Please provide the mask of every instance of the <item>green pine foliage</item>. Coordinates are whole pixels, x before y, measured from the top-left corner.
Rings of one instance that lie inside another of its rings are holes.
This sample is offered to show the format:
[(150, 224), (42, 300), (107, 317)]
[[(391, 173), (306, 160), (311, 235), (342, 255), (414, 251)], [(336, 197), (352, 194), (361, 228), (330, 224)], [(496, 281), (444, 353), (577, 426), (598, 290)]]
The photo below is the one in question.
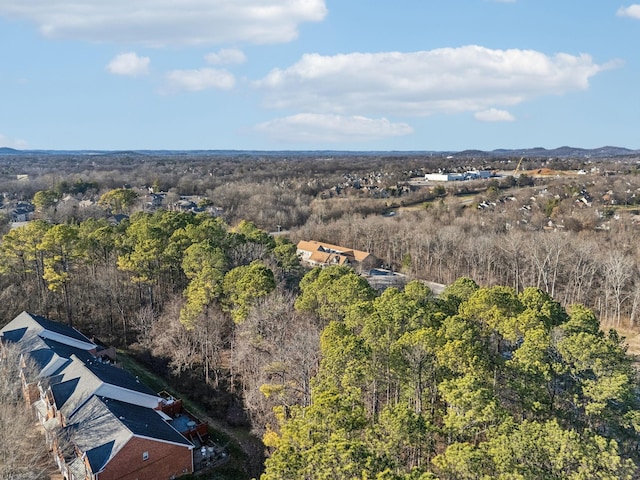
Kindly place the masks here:
[(618, 335), (601, 333), (593, 313), (579, 305), (566, 310), (545, 292), (531, 287), (520, 293), (506, 287), (480, 288), (468, 279), (459, 279), (439, 300), (413, 283), (403, 291), (393, 288), (372, 299), (352, 288), (337, 301), (335, 285), (349, 275), (338, 267), (312, 271), (301, 282), (302, 293), (295, 306), (302, 311), (311, 312), (327, 323), (321, 338), (321, 364), (313, 381), (311, 405), (277, 410), (279, 425), (268, 430), (264, 440), (272, 450), (262, 480), (325, 478), (374, 479), (588, 479), (632, 479), (637, 472), (638, 422), (640, 415), (637, 373)]

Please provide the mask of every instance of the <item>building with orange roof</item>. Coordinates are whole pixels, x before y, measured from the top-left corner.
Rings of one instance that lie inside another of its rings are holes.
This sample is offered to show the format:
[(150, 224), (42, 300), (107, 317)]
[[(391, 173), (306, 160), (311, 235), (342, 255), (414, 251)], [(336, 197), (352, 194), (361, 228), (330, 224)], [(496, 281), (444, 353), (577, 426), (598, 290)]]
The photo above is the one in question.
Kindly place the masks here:
[(347, 265), (355, 269), (368, 269), (374, 267), (379, 263), (377, 258), (370, 253), (340, 246), (311, 240), (312, 241), (300, 241), (297, 245), (297, 253), (303, 263), (313, 266)]

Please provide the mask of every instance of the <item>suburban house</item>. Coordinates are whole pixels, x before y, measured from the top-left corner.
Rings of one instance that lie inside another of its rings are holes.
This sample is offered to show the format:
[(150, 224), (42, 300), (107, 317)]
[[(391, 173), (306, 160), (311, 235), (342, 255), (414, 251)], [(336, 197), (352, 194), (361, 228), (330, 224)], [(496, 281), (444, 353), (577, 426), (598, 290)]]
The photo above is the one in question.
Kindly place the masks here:
[(193, 445), (174, 429), (169, 424), (156, 410), (101, 396), (94, 395), (69, 417), (66, 428), (70, 433), (75, 450), (68, 459), (57, 458), (63, 474), (69, 479), (97, 478), (103, 480), (170, 479), (193, 471)]
[[(0, 356), (5, 345), (12, 344), (18, 348), (23, 368), (22, 381), (25, 399), (34, 409), (45, 431), (46, 439), (61, 472), (66, 480), (113, 480), (172, 479), (210, 463), (204, 461), (213, 459), (214, 447), (207, 447), (208, 428), (206, 423), (201, 422), (182, 407), (182, 403), (164, 392), (158, 395), (129, 373), (115, 366), (112, 351), (103, 349), (74, 328), (26, 312), (22, 313), (0, 330)], [(35, 372), (30, 375), (25, 370), (27, 356), (35, 365)]]
[(377, 258), (370, 253), (321, 242), (313, 241), (300, 241), (297, 245), (297, 253), (303, 263), (314, 266), (347, 265), (362, 270), (366, 270), (374, 267), (379, 263)]
[(30, 221), (34, 218), (35, 212), (35, 208), (33, 204), (29, 202), (22, 201), (18, 201), (12, 209), (7, 208), (7, 212), (11, 217), (12, 222), (17, 222), (17, 223)]

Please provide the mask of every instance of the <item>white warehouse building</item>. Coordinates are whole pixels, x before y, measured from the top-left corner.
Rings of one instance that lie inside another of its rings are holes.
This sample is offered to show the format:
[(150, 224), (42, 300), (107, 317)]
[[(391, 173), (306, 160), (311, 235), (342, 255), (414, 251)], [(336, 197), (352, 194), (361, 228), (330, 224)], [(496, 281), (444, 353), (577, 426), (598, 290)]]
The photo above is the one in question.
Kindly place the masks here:
[(445, 182), (449, 181), (464, 180), (465, 178), (463, 174), (449, 173), (445, 173), (443, 174), (425, 174), (425, 180), (430, 181), (440, 181)]
[(464, 173), (435, 173), (425, 174), (425, 181), (437, 181), (441, 182), (456, 181), (468, 180), (473, 179), (489, 179), (492, 175), (491, 171), (485, 170), (472, 170)]

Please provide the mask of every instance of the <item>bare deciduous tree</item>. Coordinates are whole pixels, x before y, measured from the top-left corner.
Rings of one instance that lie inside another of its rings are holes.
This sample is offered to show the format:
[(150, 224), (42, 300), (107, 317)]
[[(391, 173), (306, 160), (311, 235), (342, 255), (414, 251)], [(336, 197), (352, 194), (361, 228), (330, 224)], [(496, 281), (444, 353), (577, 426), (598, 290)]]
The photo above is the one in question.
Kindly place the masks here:
[[(605, 310), (607, 317), (615, 322), (616, 326), (620, 326), (621, 315), (622, 311), (622, 304), (629, 297), (628, 288), (632, 279), (632, 275), (634, 267), (632, 258), (617, 250), (607, 252), (605, 256), (603, 264), (603, 271), (605, 279), (605, 298), (607, 302)], [(613, 300), (613, 307), (609, 307), (609, 299)]]
[(29, 358), (22, 359), (20, 354), (16, 347), (9, 344), (0, 346), (0, 479), (40, 480), (48, 478), (47, 471), (53, 467), (53, 463), (47, 454), (45, 441), (31, 406), (26, 404), (22, 391), (22, 377), (31, 382), (35, 380), (35, 367)]
[(255, 431), (262, 434), (268, 424), (275, 424), (273, 406), (309, 405), (311, 392), (310, 381), (316, 370), (319, 360), (319, 328), (308, 318), (297, 313), (294, 308), (294, 297), (287, 293), (277, 291), (260, 301), (252, 310), (249, 316), (236, 330), (232, 354), (232, 361), (240, 378), (245, 406), (250, 411)]

